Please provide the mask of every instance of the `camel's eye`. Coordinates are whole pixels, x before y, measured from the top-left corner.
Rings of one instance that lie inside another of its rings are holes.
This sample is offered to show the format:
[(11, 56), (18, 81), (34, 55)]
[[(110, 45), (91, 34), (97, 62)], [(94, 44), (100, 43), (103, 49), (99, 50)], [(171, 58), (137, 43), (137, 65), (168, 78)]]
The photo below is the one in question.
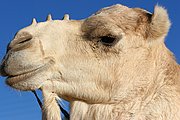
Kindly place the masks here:
[(116, 42), (116, 38), (115, 37), (107, 36), (102, 36), (104, 37), (100, 37), (100, 41), (103, 45), (110, 46), (114, 45)]

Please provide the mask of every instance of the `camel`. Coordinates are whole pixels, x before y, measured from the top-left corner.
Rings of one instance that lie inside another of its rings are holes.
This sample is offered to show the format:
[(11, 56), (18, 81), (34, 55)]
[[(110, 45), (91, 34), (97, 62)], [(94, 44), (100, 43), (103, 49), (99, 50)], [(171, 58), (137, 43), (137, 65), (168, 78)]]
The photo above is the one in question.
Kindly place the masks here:
[(49, 14), (47, 21), (37, 23), (34, 18), (31, 25), (18, 31), (14, 38), (7, 47), (7, 52), (1, 64), (1, 76), (7, 77), (6, 83), (13, 88), (24, 91), (30, 91), (39, 89), (43, 92), (44, 102), (42, 117), (43, 120), (61, 120), (59, 108), (56, 101), (61, 98), (70, 102), (70, 119), (73, 120), (180, 120), (180, 68), (173, 55), (169, 49), (164, 45), (164, 40), (169, 30), (171, 23), (166, 9), (156, 4), (153, 14), (141, 8), (129, 8), (122, 5), (119, 4), (103, 8), (86, 19), (80, 20), (70, 20), (67, 14), (63, 20), (53, 20)]

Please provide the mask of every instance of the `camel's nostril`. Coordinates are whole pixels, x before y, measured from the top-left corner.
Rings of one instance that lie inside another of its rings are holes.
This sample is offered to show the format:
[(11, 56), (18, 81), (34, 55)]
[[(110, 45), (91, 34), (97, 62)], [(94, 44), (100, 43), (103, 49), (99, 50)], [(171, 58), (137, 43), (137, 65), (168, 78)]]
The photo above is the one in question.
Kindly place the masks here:
[(21, 33), (20, 33), (16, 35), (14, 40), (14, 44), (19, 44), (24, 43), (29, 41), (33, 38), (31, 34), (27, 32), (23, 32)]
[(20, 32), (22, 33), (18, 33), (15, 37), (13, 41), (9, 44), (7, 50), (9, 50), (13, 48), (21, 48), (19, 49), (26, 47), (24, 46), (28, 45), (29, 41), (31, 41), (33, 37), (30, 33), (26, 32)]
[(30, 41), (32, 39), (30, 38), (26, 38), (28, 39), (24, 39), (24, 40), (19, 42), (18, 44), (24, 43)]

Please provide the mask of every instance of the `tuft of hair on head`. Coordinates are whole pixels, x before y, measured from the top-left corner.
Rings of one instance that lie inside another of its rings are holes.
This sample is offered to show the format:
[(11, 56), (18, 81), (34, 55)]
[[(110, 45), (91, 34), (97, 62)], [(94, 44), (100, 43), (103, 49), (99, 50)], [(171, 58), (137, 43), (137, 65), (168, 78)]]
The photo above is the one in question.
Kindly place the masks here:
[(171, 25), (171, 23), (169, 19), (167, 11), (164, 7), (157, 5), (156, 5), (154, 9), (154, 13), (152, 15), (150, 24), (148, 32), (148, 38), (151, 39), (157, 39), (162, 37), (162, 38), (166, 37), (167, 34)]

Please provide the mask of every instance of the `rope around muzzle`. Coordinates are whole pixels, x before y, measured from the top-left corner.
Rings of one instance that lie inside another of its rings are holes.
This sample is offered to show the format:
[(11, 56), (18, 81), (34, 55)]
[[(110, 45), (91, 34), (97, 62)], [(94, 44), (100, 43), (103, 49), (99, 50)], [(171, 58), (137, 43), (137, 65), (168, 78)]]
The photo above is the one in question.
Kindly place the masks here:
[[(71, 119), (70, 118), (70, 116), (68, 112), (62, 107), (61, 106), (57, 101), (58, 106), (59, 106), (62, 113), (67, 120)], [(42, 111), (42, 109), (43, 105), (36, 92), (37, 91), (32, 91), (32, 92), (35, 96), (38, 103)]]

